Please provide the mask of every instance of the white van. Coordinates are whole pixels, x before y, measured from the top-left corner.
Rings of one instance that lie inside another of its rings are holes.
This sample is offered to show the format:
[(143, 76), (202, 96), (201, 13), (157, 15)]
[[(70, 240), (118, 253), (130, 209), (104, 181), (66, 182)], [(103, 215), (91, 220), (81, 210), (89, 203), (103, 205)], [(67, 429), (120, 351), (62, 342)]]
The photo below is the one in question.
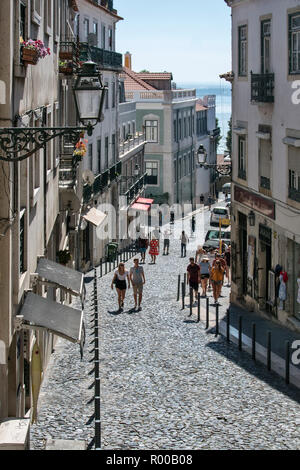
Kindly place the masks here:
[(214, 207), (212, 211), (211, 210), (210, 224), (213, 225), (219, 225), (219, 220), (222, 219), (222, 226), (229, 226), (230, 224), (230, 218), (229, 209), (226, 207)]

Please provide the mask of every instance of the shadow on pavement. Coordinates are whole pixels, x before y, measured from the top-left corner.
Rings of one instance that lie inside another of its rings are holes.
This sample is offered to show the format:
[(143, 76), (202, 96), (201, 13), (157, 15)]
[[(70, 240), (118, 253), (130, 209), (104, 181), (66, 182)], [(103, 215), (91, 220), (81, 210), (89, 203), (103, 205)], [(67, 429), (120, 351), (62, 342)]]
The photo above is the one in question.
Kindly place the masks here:
[(286, 385), (283, 378), (279, 376), (273, 371), (268, 371), (266, 367), (261, 363), (252, 361), (248, 353), (243, 351), (239, 351), (235, 345), (231, 343), (229, 344), (221, 337), (214, 342), (210, 342), (205, 346), (208, 347), (245, 370), (253, 376), (264, 382), (271, 387), (282, 393), (300, 405), (300, 396), (299, 391), (294, 385)]

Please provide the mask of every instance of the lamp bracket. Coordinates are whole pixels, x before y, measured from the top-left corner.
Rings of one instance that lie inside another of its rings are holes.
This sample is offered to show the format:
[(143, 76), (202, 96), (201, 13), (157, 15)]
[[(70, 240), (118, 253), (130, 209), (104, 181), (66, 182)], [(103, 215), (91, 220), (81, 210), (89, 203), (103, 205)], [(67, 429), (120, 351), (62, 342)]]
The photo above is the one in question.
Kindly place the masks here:
[(90, 125), (83, 127), (39, 127), (32, 128), (24, 127), (0, 128), (0, 160), (7, 162), (15, 162), (25, 160), (43, 147), (46, 143), (55, 138), (61, 136), (68, 137), (74, 146), (78, 141), (82, 132), (86, 131), (90, 132)]

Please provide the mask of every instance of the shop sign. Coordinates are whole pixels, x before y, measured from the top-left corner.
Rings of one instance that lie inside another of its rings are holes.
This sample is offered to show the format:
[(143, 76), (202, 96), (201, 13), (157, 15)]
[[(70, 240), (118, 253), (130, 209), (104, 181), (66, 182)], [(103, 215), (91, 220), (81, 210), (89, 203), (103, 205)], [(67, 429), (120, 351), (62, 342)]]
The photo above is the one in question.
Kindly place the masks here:
[(271, 219), (275, 220), (275, 203), (256, 194), (250, 191), (244, 189), (236, 185), (234, 187), (234, 200), (258, 212)]

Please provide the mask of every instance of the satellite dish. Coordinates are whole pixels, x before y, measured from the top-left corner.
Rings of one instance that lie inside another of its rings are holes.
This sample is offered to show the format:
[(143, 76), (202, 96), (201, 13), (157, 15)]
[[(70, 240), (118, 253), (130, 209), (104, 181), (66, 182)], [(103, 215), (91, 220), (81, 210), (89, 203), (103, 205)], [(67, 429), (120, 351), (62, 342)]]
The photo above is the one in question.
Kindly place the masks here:
[(92, 171), (90, 170), (84, 170), (82, 174), (82, 178), (85, 183), (91, 186), (94, 183), (95, 177)]

